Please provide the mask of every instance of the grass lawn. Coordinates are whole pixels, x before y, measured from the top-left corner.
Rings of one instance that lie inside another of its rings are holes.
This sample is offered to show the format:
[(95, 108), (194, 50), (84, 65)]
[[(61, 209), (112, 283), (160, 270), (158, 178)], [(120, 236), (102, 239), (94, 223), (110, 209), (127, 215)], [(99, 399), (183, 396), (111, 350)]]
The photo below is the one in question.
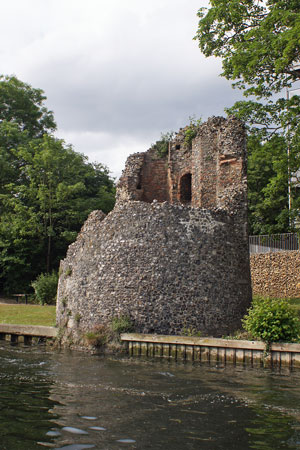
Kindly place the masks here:
[[(281, 299), (283, 300), (290, 304), (296, 311), (299, 316), (300, 316), (300, 298), (293, 298), (289, 299)], [(262, 299), (264, 298), (258, 295), (253, 295), (253, 299), (257, 300)], [(280, 300), (279, 298), (278, 300)]]
[(299, 316), (300, 316), (300, 298), (292, 298), (294, 299), (289, 299), (287, 300), (289, 304), (295, 308)]
[(37, 325), (50, 326), (54, 326), (55, 322), (56, 306), (48, 306), (17, 304), (0, 304), (0, 323), (7, 324)]

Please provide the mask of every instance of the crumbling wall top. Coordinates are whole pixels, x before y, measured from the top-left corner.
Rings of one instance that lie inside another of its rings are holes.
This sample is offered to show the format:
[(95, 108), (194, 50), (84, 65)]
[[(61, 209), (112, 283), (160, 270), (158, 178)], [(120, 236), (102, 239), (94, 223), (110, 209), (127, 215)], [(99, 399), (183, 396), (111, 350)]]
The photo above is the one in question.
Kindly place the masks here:
[(150, 203), (155, 199), (160, 202), (167, 201), (174, 204), (179, 203), (194, 207), (202, 207), (210, 209), (216, 207), (235, 210), (246, 208), (246, 143), (245, 128), (243, 122), (236, 118), (211, 117), (204, 123), (193, 127), (193, 138), (190, 142), (187, 137), (192, 125), (180, 129), (172, 140), (165, 145), (165, 152), (158, 152), (155, 145), (145, 152), (131, 155), (127, 160), (126, 165), (117, 187), (117, 202), (133, 200), (144, 201)]

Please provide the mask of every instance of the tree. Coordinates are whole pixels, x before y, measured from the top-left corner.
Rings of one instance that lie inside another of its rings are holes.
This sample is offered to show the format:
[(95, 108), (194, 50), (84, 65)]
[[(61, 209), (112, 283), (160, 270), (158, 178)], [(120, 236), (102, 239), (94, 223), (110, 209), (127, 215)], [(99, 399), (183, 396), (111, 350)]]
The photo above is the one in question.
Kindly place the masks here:
[(53, 113), (46, 108), (44, 104), (46, 97), (41, 89), (35, 89), (13, 76), (8, 76), (0, 75), (0, 193), (3, 192), (3, 186), (11, 182), (23, 182), (20, 178), (20, 172), (22, 161), (16, 159), (13, 150), (19, 146), (24, 145), (34, 138), (41, 138), (44, 134), (48, 134), (52, 132), (56, 129), (56, 124), (54, 120)]
[(281, 136), (274, 135), (270, 140), (263, 142), (257, 137), (252, 135), (248, 139), (248, 204), (249, 230), (250, 234), (271, 234), (284, 232), (288, 229), (289, 223), (289, 217), (288, 200), (286, 190), (288, 179), (288, 174), (286, 168), (287, 163), (286, 144), (285, 139)]
[(42, 137), (43, 134), (53, 132), (56, 128), (56, 124), (54, 120), (53, 113), (45, 107), (44, 102), (46, 99), (43, 90), (33, 88), (29, 85), (19, 80), (14, 76), (8, 76), (0, 75), (0, 124), (4, 121), (12, 123), (17, 125), (20, 131), (27, 131), (29, 138)]
[(2, 270), (1, 276), (6, 290), (11, 290), (20, 274), (19, 285), (25, 286), (41, 272), (49, 272), (52, 268), (57, 269), (59, 262), (64, 256), (68, 245), (74, 241), (84, 221), (92, 210), (97, 209), (109, 212), (114, 204), (114, 184), (106, 168), (100, 164), (90, 164), (85, 156), (74, 151), (71, 146), (66, 146), (63, 141), (45, 134), (42, 139), (33, 139), (25, 145), (21, 145), (12, 151), (16, 159), (20, 164), (19, 176), (22, 181), (6, 184), (0, 197), (2, 212), (0, 224), (0, 266)]
[[(232, 0), (211, 0), (211, 9), (201, 8), (198, 13), (200, 20), (196, 38), (199, 42), (199, 46), (204, 55), (221, 57), (223, 66), (222, 76), (234, 82), (233, 86), (243, 90), (245, 97), (253, 96), (249, 100), (236, 102), (233, 107), (225, 109), (228, 114), (232, 114), (245, 121), (248, 125), (250, 150), (248, 179), (249, 183), (250, 220), (252, 231), (261, 232), (286, 231), (289, 227), (293, 230), (294, 218), (298, 213), (299, 202), (297, 184), (291, 187), (291, 193), (295, 193), (291, 207), (287, 212), (289, 181), (299, 168), (300, 106), (300, 97), (296, 96), (289, 98), (287, 91), (300, 76), (300, 25), (299, 2), (295, 0), (288, 1), (282, 0), (246, 0), (242, 1)], [(263, 161), (258, 152), (263, 153), (268, 169), (258, 173), (253, 165)], [(270, 179), (266, 180), (266, 174), (269, 170)], [(266, 220), (265, 226), (257, 220)], [(258, 189), (263, 184), (263, 190)], [(257, 203), (253, 201), (256, 197)]]
[(199, 42), (199, 47), (205, 56), (216, 56), (222, 58), (223, 70), (222, 76), (230, 80), (237, 80), (235, 86), (243, 89), (246, 95), (254, 94), (259, 97), (265, 97), (272, 96), (275, 92), (279, 92), (286, 86), (290, 87), (292, 82), (299, 78), (299, 74), (294, 69), (294, 64), (299, 61), (300, 49), (300, 28), (299, 5), (298, 0), (266, 0), (211, 0), (211, 9), (201, 8), (198, 13), (200, 20), (196, 38)]
[(28, 291), (32, 282), (40, 273), (58, 269), (59, 262), (64, 256), (68, 245), (74, 241), (84, 221), (92, 210), (99, 209), (107, 213), (113, 208), (115, 191), (114, 182), (110, 177), (108, 169), (100, 163), (90, 163), (85, 156), (73, 150), (71, 145), (66, 145), (63, 140), (56, 139), (50, 133), (55, 127), (53, 116), (44, 106), (43, 102), (46, 98), (41, 90), (35, 89), (13, 77), (0, 77), (0, 104), (4, 106), (0, 114), (0, 289), (10, 293), (19, 290)]

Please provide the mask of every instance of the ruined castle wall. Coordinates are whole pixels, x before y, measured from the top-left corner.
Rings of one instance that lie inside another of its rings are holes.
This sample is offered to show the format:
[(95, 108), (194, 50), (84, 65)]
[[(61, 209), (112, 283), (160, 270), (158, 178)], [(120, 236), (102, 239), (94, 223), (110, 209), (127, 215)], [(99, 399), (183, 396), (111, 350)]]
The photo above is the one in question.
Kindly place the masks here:
[(98, 324), (109, 322), (114, 316), (129, 315), (133, 320), (136, 331), (147, 333), (180, 334), (184, 328), (196, 329), (204, 334), (219, 336), (232, 332), (240, 326), (240, 321), (251, 301), (251, 292), (247, 224), (247, 201), (245, 131), (241, 122), (233, 118), (227, 119), (214, 117), (199, 127), (191, 148), (185, 145), (185, 129), (180, 130), (170, 145), (168, 155), (158, 156), (155, 148), (129, 156), (117, 188), (117, 201), (114, 210), (104, 219), (100, 212), (92, 213), (75, 243), (69, 247), (66, 259), (62, 261), (58, 292), (57, 323), (72, 335), (83, 333)]
[(147, 202), (151, 203), (155, 199), (160, 202), (169, 201), (170, 197), (169, 195), (168, 176), (168, 170), (167, 155), (163, 158), (158, 156), (155, 147), (146, 152), (142, 171), (141, 176), (141, 185), (142, 193), (141, 200)]
[(118, 201), (141, 200), (142, 193), (141, 184), (141, 180), (145, 157), (145, 153), (137, 153), (130, 155), (127, 159), (124, 171), (123, 172), (123, 177), (119, 180), (117, 193), (116, 200)]
[[(183, 176), (187, 174), (191, 174), (192, 183), (194, 178), (193, 169), (192, 152), (192, 148), (187, 146), (184, 141), (186, 128), (180, 130), (176, 137), (170, 146), (169, 161), (169, 180), (172, 203), (183, 203), (181, 196), (181, 181)], [(193, 197), (193, 188), (191, 185), (191, 193)]]
[(214, 208), (217, 204), (217, 186), (218, 182), (217, 177), (217, 172), (218, 152), (217, 141), (218, 127), (208, 127), (202, 126), (196, 139), (193, 148), (193, 155), (194, 165), (197, 170), (195, 170), (195, 175), (193, 181), (193, 190), (194, 194), (192, 203), (194, 207)]
[(57, 314), (58, 325), (74, 333), (91, 329), (97, 324), (109, 322), (112, 317), (126, 314), (132, 318), (136, 332), (167, 334), (180, 334), (184, 328), (193, 328), (209, 335), (220, 336), (240, 327), (240, 320), (249, 305), (251, 297), (249, 263), (247, 256), (247, 244), (235, 230), (232, 217), (221, 211), (211, 211), (157, 202), (149, 203), (130, 201), (121, 203), (104, 219), (95, 212), (91, 214), (75, 244), (70, 246), (66, 258), (61, 264), (61, 276), (59, 282)]
[(246, 210), (245, 206), (246, 204), (246, 146), (244, 125), (238, 120), (234, 118), (226, 119), (219, 117), (214, 117), (199, 127), (198, 133), (193, 144), (194, 175), (193, 186), (194, 195), (192, 204), (196, 207), (202, 207), (207, 208), (218, 207), (234, 209), (235, 199), (238, 193), (240, 198), (243, 193), (243, 202), (235, 205), (235, 208), (241, 212)]
[[(185, 142), (185, 133), (189, 127), (182, 128), (170, 143), (168, 155), (158, 156), (155, 146), (143, 154), (139, 153), (129, 157), (118, 185), (117, 200), (142, 200), (150, 203), (155, 199), (161, 202), (166, 201), (173, 203), (189, 203), (195, 207), (213, 208), (218, 207), (242, 212), (244, 221), (247, 201), (246, 196), (246, 161), (245, 132), (244, 125), (238, 120), (234, 118), (225, 119), (221, 117), (213, 117), (197, 128), (197, 134), (190, 147)], [(190, 202), (184, 201), (182, 197), (183, 176), (189, 174), (191, 178), (191, 197)]]

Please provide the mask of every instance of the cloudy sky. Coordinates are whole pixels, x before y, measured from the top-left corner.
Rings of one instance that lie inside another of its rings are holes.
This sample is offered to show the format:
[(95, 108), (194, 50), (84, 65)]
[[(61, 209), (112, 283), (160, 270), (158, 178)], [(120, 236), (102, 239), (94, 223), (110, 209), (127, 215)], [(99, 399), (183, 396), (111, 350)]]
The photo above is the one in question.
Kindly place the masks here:
[(0, 48), (1, 74), (13, 75), (37, 88), (43, 89), (47, 97), (47, 107), (53, 111), (58, 125), (57, 136), (72, 144), (75, 150), (86, 154), (91, 161), (101, 162), (108, 166), (114, 176), (119, 177), (127, 156), (131, 153), (148, 149), (160, 136), (160, 132), (175, 131), (187, 124), (190, 116), (206, 118), (213, 115), (223, 115), (224, 106), (230, 106), (242, 95), (232, 89), (229, 82), (219, 77), (221, 62), (213, 58), (205, 59), (193, 38), (197, 29), (197, 10), (209, 2), (204, 0), (11, 0), (1, 4), (0, 34)]

